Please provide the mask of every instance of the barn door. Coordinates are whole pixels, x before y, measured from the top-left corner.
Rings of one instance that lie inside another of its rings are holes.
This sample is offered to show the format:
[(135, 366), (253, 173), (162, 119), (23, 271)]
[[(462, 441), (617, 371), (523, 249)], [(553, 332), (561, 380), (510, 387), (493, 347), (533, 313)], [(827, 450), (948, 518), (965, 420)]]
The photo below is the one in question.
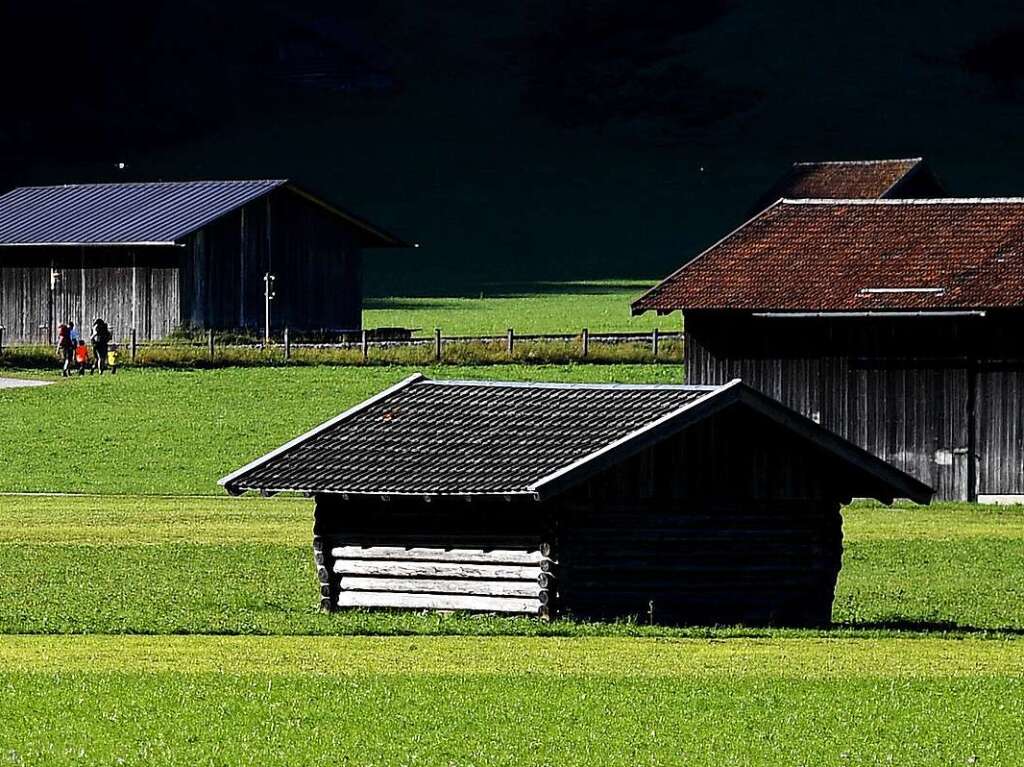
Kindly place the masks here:
[(858, 361), (851, 365), (847, 407), (850, 418), (850, 431), (846, 436), (861, 447), (933, 487), (938, 499), (968, 500), (971, 479), (968, 372), (966, 367), (920, 367), (898, 366), (886, 361)]
[(981, 365), (977, 373), (977, 406), (978, 500), (1024, 501), (1024, 388), (1024, 369), (1020, 366), (991, 366)]

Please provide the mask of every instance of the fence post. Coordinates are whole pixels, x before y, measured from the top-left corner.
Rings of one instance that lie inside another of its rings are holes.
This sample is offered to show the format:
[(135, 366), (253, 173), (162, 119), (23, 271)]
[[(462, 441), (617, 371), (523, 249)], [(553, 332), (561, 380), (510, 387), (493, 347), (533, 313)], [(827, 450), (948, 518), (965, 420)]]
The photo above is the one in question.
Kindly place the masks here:
[(442, 337), (440, 328), (435, 328), (435, 360), (439, 362), (442, 358)]
[(513, 356), (514, 348), (514, 328), (509, 328), (507, 332), (507, 353), (510, 358)]
[(214, 331), (211, 327), (208, 332), (208, 351), (210, 359), (213, 359), (215, 355), (215, 350)]
[(290, 360), (291, 351), (289, 330), (287, 326), (284, 329), (284, 358), (286, 362)]
[(589, 353), (589, 330), (586, 328), (582, 328), (582, 357), (587, 357)]
[(369, 349), (369, 339), (367, 330), (364, 328), (361, 332), (361, 350), (363, 363), (364, 362), (368, 361)]
[(130, 335), (130, 358), (133, 364), (136, 360), (137, 348), (137, 331), (135, 327), (132, 327)]
[(654, 358), (658, 358), (659, 348), (659, 328), (654, 328), (652, 332), (652, 354)]

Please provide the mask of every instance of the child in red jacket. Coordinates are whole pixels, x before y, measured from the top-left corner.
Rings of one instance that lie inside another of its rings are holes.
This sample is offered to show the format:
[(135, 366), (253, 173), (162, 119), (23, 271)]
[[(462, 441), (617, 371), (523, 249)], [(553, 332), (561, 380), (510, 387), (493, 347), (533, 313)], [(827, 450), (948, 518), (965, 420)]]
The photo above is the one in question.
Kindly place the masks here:
[(88, 366), (89, 360), (88, 350), (85, 343), (84, 339), (79, 339), (78, 345), (75, 349), (75, 361), (79, 375), (84, 375)]

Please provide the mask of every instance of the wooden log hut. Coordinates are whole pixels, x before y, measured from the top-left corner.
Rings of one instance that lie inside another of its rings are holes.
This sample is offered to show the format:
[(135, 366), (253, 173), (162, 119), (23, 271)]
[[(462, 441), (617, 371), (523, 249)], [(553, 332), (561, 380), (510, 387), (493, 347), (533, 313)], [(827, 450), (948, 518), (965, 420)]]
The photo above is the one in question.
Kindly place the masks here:
[(934, 487), (943, 500), (1024, 501), (1024, 198), (948, 199), (781, 199), (679, 269), (633, 304), (633, 312), (684, 312), (686, 382), (715, 386), (736, 377)]
[(180, 326), (209, 329), (265, 329), (267, 314), (266, 277), (271, 274), (270, 329), (347, 331), (361, 328), (361, 249), (408, 246), (400, 239), (285, 180), (91, 184), (18, 188), (0, 197), (0, 320), (7, 342), (53, 342), (58, 324), (70, 320), (86, 328), (95, 317), (103, 317), (120, 338), (134, 328), (138, 339), (159, 339)]
[(887, 503), (900, 496), (927, 503), (932, 491), (925, 485), (737, 381), (721, 386), (648, 386), (436, 381), (415, 375), (220, 480), (231, 494), (297, 492), (315, 497), (314, 552), (324, 610), (350, 607), (461, 610), (604, 619), (633, 617), (663, 624), (828, 624), (842, 553), (841, 506), (854, 497), (873, 497)]

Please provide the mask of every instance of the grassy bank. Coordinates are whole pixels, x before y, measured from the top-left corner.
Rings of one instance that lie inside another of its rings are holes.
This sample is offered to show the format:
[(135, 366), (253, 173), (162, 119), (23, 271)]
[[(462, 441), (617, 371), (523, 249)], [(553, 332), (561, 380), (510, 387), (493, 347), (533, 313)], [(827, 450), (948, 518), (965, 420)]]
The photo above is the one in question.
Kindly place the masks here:
[(0, 491), (139, 493), (220, 493), (216, 479), (418, 370), (434, 377), (601, 382), (681, 382), (681, 367), (673, 365), (582, 365), (548, 366), (503, 365), (494, 367), (238, 368), (204, 371), (128, 370), (113, 376), (77, 377), (37, 389), (0, 390), (0, 408), (4, 421), (4, 439), (0, 441)]
[[(0, 627), (0, 633), (434, 634), (657, 635), (668, 636), (807, 635), (803, 632), (736, 629), (671, 629), (624, 624), (545, 623), (524, 619), (354, 612), (328, 616), (317, 611), (318, 595), (310, 550), (311, 506), (307, 499), (82, 497), (0, 496)], [(883, 637), (893, 634), (1016, 637), (1024, 635), (1024, 589), (1017, 575), (1024, 569), (1024, 509), (945, 505), (896, 509), (858, 504), (845, 510), (846, 549), (835, 602), (833, 634)]]

